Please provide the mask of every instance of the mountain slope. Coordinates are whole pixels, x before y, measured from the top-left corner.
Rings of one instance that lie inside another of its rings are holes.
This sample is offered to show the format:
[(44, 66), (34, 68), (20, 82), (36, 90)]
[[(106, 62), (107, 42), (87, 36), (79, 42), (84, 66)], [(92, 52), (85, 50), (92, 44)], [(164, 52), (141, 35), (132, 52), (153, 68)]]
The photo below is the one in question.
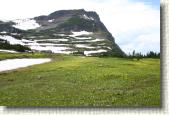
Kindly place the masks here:
[[(18, 28), (17, 34), (21, 36), (21, 39), (23, 43), (22, 45), (29, 47), (33, 50), (36, 51), (51, 52), (56, 53), (75, 54), (79, 54), (88, 56), (95, 55), (105, 55), (124, 56), (125, 54), (115, 42), (114, 38), (101, 21), (97, 13), (95, 12), (88, 12), (83, 9), (78, 9), (80, 10), (62, 10), (54, 12), (46, 16), (40, 16), (29, 19), (19, 20), (15, 20), (11, 22), (8, 26), (9, 30), (13, 28), (17, 30)], [(0, 29), (0, 32), (6, 31), (10, 33), (12, 33), (6, 30)]]

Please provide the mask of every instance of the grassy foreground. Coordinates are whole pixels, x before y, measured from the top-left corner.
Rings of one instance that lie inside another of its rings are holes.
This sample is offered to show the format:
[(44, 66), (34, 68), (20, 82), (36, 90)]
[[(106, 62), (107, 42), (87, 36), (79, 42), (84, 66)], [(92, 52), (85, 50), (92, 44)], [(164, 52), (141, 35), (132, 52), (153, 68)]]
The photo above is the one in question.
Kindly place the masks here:
[[(0, 72), (0, 105), (11, 106), (160, 106), (160, 59), (143, 59), (139, 61), (119, 58), (105, 58), (91, 57), (73, 56), (55, 55), (51, 55), (52, 59), (52, 62), (32, 66), (11, 71), (4, 72)], [(50, 57), (45, 54), (0, 54), (0, 59), (22, 57)]]

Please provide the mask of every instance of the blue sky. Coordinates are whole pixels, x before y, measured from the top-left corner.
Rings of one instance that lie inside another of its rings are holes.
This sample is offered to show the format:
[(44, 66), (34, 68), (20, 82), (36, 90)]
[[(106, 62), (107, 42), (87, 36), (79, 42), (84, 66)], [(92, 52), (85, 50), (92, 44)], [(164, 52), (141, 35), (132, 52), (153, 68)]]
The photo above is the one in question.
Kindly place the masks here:
[(83, 8), (88, 11), (96, 11), (99, 15), (101, 20), (112, 34), (115, 38), (116, 43), (121, 47), (121, 49), (127, 53), (131, 52), (135, 49), (137, 53), (138, 52), (146, 53), (150, 51), (154, 51), (159, 52), (160, 50), (160, 4), (159, 0), (0, 0), (1, 5), (0, 10), (0, 19), (10, 20), (13, 19), (29, 18), (41, 15), (46, 15), (57, 10), (68, 9), (79, 9)]
[(143, 2), (148, 5), (151, 5), (155, 7), (159, 8), (160, 0), (131, 0), (134, 2)]

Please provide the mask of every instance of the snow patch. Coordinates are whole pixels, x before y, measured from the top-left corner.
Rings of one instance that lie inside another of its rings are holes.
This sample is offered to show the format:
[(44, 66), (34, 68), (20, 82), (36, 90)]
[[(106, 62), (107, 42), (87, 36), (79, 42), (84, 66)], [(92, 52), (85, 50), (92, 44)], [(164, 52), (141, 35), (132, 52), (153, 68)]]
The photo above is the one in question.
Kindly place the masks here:
[(6, 34), (8, 32), (5, 31), (1, 31), (3, 32), (0, 32), (2, 34)]
[[(92, 40), (88, 39), (80, 39), (79, 37), (78, 41), (72, 41), (76, 43), (85, 42), (91, 43), (95, 42), (104, 41), (104, 39), (96, 39)], [(76, 36), (75, 38), (77, 38)]]
[(85, 14), (83, 15), (84, 19), (90, 20), (94, 20), (94, 18), (92, 17), (90, 17)]
[(15, 33), (11, 33), (11, 35), (19, 35), (21, 34)]
[(94, 33), (85, 31), (74, 32), (72, 30), (73, 35), (69, 35), (70, 37), (74, 37), (84, 35), (90, 35)]
[(29, 40), (25, 39), (20, 40), (24, 43), (34, 43), (36, 41), (33, 41)]
[(68, 44), (60, 44), (48, 43), (28, 43), (27, 46), (68, 46)]
[(17, 52), (12, 50), (8, 50), (0, 49), (0, 52), (4, 52), (13, 53), (19, 53)]
[(9, 70), (18, 69), (16, 68), (26, 67), (31, 65), (40, 64), (51, 61), (51, 59), (47, 58), (42, 59), (44, 58), (34, 59), (27, 59), (23, 58), (25, 59), (9, 59), (0, 61), (0, 72)]
[(73, 52), (71, 51), (64, 51), (72, 48), (67, 47), (58, 47), (48, 46), (44, 47), (40, 46), (30, 46), (31, 49), (39, 51), (51, 51), (53, 53), (58, 53), (69, 54)]
[(95, 39), (93, 40), (90, 41), (93, 42), (104, 41), (104, 39)]
[(35, 29), (41, 26), (33, 19), (20, 19), (12, 21), (16, 23), (17, 24), (13, 25), (13, 27), (23, 30)]
[(55, 20), (53, 19), (49, 20), (47, 21), (49, 22), (53, 22)]
[(36, 38), (36, 36), (30, 36), (27, 38)]
[(0, 39), (6, 40), (11, 44), (17, 44), (24, 45), (24, 43), (22, 41), (10, 36), (5, 36), (7, 35), (1, 36), (0, 34)]
[(67, 41), (69, 40), (64, 38), (62, 39), (48, 39), (36, 40), (37, 41)]
[(76, 44), (75, 46), (79, 48), (88, 48), (91, 49), (96, 47), (92, 47), (88, 45), (84, 44)]
[(106, 39), (96, 39), (92, 40), (86, 40), (86, 42), (95, 42), (104, 41)]
[(100, 53), (107, 52), (107, 50), (100, 49), (98, 50), (88, 51), (84, 51), (84, 55), (89, 56), (91, 56), (91, 54)]
[(24, 45), (29, 46), (39, 46), (39, 42), (38, 44), (35, 40), (34, 42), (30, 42)]
[(88, 40), (93, 38), (91, 37), (74, 37), (75, 39), (82, 40)]
[(110, 50), (112, 50), (112, 48), (110, 47), (106, 47)]
[(67, 36), (69, 35), (61, 34), (52, 34), (55, 36)]

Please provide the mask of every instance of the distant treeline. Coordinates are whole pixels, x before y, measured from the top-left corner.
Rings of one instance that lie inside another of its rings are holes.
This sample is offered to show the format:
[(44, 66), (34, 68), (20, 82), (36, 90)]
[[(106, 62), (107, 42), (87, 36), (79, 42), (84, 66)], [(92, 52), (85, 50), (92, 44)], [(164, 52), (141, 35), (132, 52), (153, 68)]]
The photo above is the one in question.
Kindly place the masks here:
[(159, 60), (160, 56), (160, 53), (158, 53), (151, 51), (146, 54), (143, 54), (140, 52), (141, 53), (135, 52), (135, 49), (133, 52), (127, 55), (121, 55), (115, 52), (115, 53), (110, 52), (106, 52), (94, 55), (96, 56), (103, 57), (117, 57), (122, 58), (135, 59), (139, 60), (143, 58), (158, 58)]
[(1, 40), (0, 38), (0, 49), (12, 50), (16, 51), (21, 52), (31, 51), (31, 49), (29, 48), (18, 44), (14, 45), (9, 44), (6, 40)]
[(138, 60), (144, 58), (160, 58), (160, 53), (158, 53), (151, 51), (146, 54), (142, 54), (141, 52), (139, 53), (135, 52), (135, 50), (132, 52), (133, 53), (126, 56), (128, 58), (136, 58)]

